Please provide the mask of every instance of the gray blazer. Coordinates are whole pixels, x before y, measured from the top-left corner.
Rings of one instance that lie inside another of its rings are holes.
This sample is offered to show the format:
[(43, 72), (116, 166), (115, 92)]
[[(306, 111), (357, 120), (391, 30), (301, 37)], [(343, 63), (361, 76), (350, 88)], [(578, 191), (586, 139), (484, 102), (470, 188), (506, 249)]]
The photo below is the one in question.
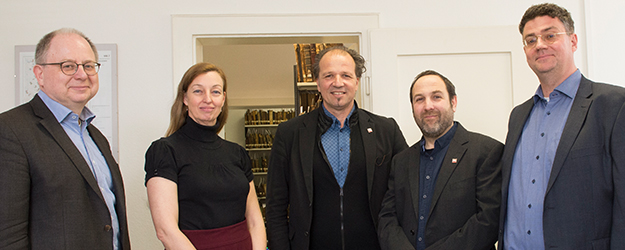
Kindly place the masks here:
[[(426, 227), (425, 238), (427, 249), (494, 249), (497, 234), (500, 204), (501, 186), (500, 158), (503, 150), (503, 144), (487, 136), (467, 131), (462, 125), (458, 124), (456, 132), (450, 143), (438, 175)], [(416, 249), (416, 235), (418, 227), (419, 199), (419, 189), (420, 143), (416, 142), (413, 146), (394, 157), (389, 180), (389, 187), (383, 202), (378, 229), (382, 250)]]
[[(305, 115), (297, 117), (279, 125), (272, 148), (268, 177), (267, 207), (266, 211), (269, 246), (272, 249), (284, 249), (305, 250), (309, 249), (309, 234), (312, 219), (313, 175), (313, 154), (316, 142), (318, 114), (323, 109), (319, 108)], [(366, 157), (367, 181), (370, 198), (370, 205), (372, 220), (376, 223), (383, 196), (386, 191), (391, 159), (394, 155), (408, 147), (396, 122), (391, 118), (378, 116), (361, 109), (357, 109), (360, 128)]]
[[(556, 152), (544, 200), (543, 223), (545, 249), (625, 249), (625, 89), (605, 84), (595, 83), (582, 76), (578, 91), (575, 97)], [(499, 250), (506, 244), (503, 239), (507, 208), (509, 186), (513, 157), (524, 126), (533, 107), (533, 98), (514, 108), (510, 116), (506, 145), (502, 158), (502, 200), (499, 239)]]
[[(49, 109), (37, 95), (29, 102), (0, 115), (0, 191), (0, 249), (104, 249), (109, 250), (113, 249), (113, 233), (109, 211), (92, 172), (83, 157)], [(116, 199), (115, 207), (118, 215), (121, 235), (120, 242), (123, 250), (130, 249), (127, 224), (124, 188), (119, 168), (113, 157), (107, 139), (91, 124), (88, 129), (90, 135), (98, 146), (110, 168)]]

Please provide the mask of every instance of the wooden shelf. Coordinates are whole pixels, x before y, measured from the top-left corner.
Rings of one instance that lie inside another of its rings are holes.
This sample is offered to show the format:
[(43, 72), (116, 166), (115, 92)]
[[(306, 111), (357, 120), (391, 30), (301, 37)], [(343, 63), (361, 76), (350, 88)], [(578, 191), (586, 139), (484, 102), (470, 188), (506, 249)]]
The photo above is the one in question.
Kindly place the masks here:
[(245, 128), (255, 128), (272, 127), (278, 127), (279, 124), (259, 124), (257, 125), (244, 125)]

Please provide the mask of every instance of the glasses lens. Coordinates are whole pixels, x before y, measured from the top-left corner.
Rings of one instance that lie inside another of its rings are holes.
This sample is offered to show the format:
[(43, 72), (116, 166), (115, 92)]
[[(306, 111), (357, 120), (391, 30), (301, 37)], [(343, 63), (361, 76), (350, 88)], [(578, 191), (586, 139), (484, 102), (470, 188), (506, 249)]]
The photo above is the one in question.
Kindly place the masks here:
[(76, 73), (78, 65), (74, 62), (64, 62), (60, 65), (63, 73), (67, 75), (72, 75)]
[(83, 65), (84, 70), (87, 75), (94, 75), (98, 73), (99, 69), (99, 64), (92, 62), (84, 64)]
[(527, 47), (531, 47), (535, 46), (535, 45), (537, 41), (537, 37), (535, 36), (527, 36), (524, 41), (525, 42), (525, 46)]
[(544, 41), (550, 44), (554, 43), (556, 41), (557, 35), (556, 33), (549, 33), (542, 36), (542, 37)]

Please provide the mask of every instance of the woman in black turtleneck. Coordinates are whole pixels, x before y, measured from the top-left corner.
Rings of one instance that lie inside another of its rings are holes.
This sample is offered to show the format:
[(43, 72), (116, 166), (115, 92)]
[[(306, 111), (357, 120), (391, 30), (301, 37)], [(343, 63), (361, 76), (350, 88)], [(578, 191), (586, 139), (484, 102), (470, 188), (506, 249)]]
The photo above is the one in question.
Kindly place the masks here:
[(266, 238), (264, 224), (255, 192), (250, 159), (245, 149), (234, 143), (222, 139), (217, 134), (223, 127), (227, 118), (226, 79), (222, 70), (209, 63), (198, 63), (187, 70), (178, 87), (177, 96), (172, 107), (170, 125), (165, 137), (153, 142), (146, 154), (146, 183), (150, 208), (157, 235), (167, 249), (266, 249)]

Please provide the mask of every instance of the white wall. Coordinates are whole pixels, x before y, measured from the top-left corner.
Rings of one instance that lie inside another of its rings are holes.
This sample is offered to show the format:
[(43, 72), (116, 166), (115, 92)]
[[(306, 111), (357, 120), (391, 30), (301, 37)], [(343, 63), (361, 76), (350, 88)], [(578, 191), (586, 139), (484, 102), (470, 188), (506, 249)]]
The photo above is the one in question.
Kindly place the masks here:
[[(34, 45), (45, 33), (63, 27), (73, 27), (82, 31), (96, 43), (116, 43), (118, 47), (118, 74), (120, 164), (125, 181), (131, 237), (134, 249), (158, 249), (162, 247), (155, 236), (148, 208), (144, 184), (144, 154), (151, 141), (163, 136), (168, 124), (168, 115), (172, 97), (172, 43), (171, 14), (260, 14), (283, 13), (380, 13), (380, 28), (462, 27), (500, 25), (516, 25), (526, 8), (538, 1), (531, 0), (476, 0), (472, 1), (448, 0), (433, 1), (419, 0), (345, 0), (292, 1), (284, 0), (262, 1), (247, 0), (241, 1), (189, 0), (167, 1), (131, 1), (127, 0), (93, 1), (58, 0), (41, 1), (27, 0), (4, 0), (0, 12), (0, 29), (2, 36), (0, 46), (0, 112), (13, 108), (15, 101), (14, 64), (14, 45)], [(609, 4), (619, 3), (615, 0), (598, 0), (587, 3), (582, 0), (555, 0), (571, 12), (576, 23), (577, 32), (584, 42), (587, 15), (592, 17), (592, 28), (608, 25), (613, 29), (589, 34), (603, 37), (593, 37), (593, 47), (590, 52), (601, 52), (589, 55), (590, 69), (595, 69), (590, 76), (624, 84), (625, 80), (622, 75), (612, 75), (599, 69), (609, 66), (616, 72), (616, 65), (623, 65), (607, 51), (622, 51), (616, 43), (603, 46), (603, 41), (621, 41), (624, 36), (615, 23), (625, 23)], [(583, 43), (577, 54), (579, 67), (585, 68), (586, 49)], [(592, 13), (585, 13), (585, 6), (591, 6)]]

